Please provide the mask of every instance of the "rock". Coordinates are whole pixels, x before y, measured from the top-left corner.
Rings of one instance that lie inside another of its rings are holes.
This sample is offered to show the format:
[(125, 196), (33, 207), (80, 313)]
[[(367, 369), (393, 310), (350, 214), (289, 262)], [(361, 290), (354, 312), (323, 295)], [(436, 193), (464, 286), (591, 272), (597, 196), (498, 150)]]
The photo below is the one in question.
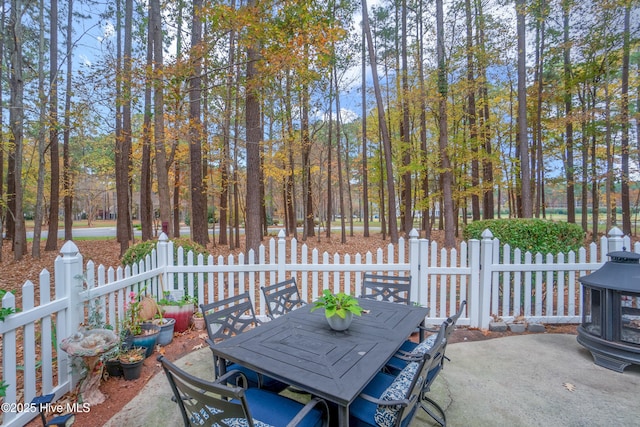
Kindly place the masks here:
[(490, 322), (489, 325), (489, 331), (496, 332), (506, 332), (507, 330), (507, 325), (505, 322), (499, 321), (501, 322)]
[(522, 323), (512, 323), (508, 325), (511, 332), (516, 333), (523, 333), (526, 329), (526, 324)]
[(544, 325), (540, 323), (531, 323), (529, 324), (528, 325), (528, 331), (531, 332), (541, 333), (546, 332), (546, 329)]

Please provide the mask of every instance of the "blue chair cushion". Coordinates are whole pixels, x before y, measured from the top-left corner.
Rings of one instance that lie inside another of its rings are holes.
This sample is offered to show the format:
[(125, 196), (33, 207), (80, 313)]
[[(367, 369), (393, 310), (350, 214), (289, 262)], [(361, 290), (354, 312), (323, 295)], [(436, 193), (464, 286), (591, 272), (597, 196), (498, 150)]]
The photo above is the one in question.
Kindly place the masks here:
[(419, 356), (425, 355), (433, 346), (437, 338), (437, 334), (432, 334), (414, 347), (411, 351), (411, 354)]
[[(418, 356), (422, 356), (428, 352), (432, 348), (436, 338), (437, 338), (437, 334), (432, 334), (420, 343), (415, 343), (409, 340), (405, 341), (400, 348), (407, 353)], [(392, 357), (387, 364), (386, 367), (392, 375), (398, 375), (403, 368), (407, 366), (407, 361), (401, 359), (397, 357)]]
[[(258, 420), (264, 425), (277, 427), (286, 426), (304, 406), (300, 403), (272, 392), (267, 391), (260, 389), (248, 388), (245, 393), (254, 422)], [(298, 426), (305, 427), (321, 427), (323, 423), (322, 412), (318, 409), (313, 408), (304, 418)]]

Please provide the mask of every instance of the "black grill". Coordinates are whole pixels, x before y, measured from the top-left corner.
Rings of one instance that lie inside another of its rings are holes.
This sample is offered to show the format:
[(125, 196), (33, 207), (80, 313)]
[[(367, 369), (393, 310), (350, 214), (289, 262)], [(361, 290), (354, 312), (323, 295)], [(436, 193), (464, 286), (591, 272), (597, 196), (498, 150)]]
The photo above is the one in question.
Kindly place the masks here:
[(640, 254), (625, 251), (609, 252), (610, 261), (606, 262), (600, 269), (579, 279), (583, 288), (583, 307), (582, 322), (578, 329), (578, 342), (591, 351), (595, 364), (620, 372), (632, 364), (640, 365)]

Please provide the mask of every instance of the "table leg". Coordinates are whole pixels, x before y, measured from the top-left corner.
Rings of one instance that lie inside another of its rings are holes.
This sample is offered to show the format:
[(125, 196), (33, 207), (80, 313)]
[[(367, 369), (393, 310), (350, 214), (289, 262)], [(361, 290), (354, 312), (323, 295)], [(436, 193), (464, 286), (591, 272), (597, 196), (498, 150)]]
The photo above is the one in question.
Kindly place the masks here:
[(338, 426), (341, 427), (348, 427), (349, 425), (349, 407), (347, 406), (340, 406), (342, 405), (338, 406)]

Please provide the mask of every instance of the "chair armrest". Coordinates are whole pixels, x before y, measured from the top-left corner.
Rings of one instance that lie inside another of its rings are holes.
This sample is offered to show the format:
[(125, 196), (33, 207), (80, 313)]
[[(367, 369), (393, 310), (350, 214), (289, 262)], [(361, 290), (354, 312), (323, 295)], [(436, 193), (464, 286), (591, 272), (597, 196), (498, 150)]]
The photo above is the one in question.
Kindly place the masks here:
[(403, 350), (398, 350), (394, 355), (393, 357), (409, 362), (418, 362), (422, 360), (423, 356), (413, 354), (409, 352), (407, 352)]
[(362, 393), (358, 396), (365, 400), (369, 401), (378, 405), (379, 406), (407, 406), (411, 403), (408, 399), (396, 400), (383, 400), (369, 395), (365, 393)]
[(436, 333), (439, 331), (439, 327), (428, 327), (420, 325), (418, 325), (418, 328), (423, 331), (426, 332)]
[(314, 397), (305, 405), (287, 425), (287, 427), (294, 427), (298, 425), (311, 410), (317, 406), (319, 406), (321, 410), (326, 416), (326, 421), (322, 424), (325, 426), (329, 426), (329, 411), (328, 406), (325, 400), (315, 397)]
[[(248, 381), (244, 373), (238, 370), (233, 370), (226, 373), (215, 380), (214, 383), (218, 383), (223, 385), (227, 385), (224, 383), (232, 383), (243, 388), (247, 388)], [(235, 378), (235, 382), (229, 381), (227, 380)], [(238, 381), (240, 380), (242, 384)]]

